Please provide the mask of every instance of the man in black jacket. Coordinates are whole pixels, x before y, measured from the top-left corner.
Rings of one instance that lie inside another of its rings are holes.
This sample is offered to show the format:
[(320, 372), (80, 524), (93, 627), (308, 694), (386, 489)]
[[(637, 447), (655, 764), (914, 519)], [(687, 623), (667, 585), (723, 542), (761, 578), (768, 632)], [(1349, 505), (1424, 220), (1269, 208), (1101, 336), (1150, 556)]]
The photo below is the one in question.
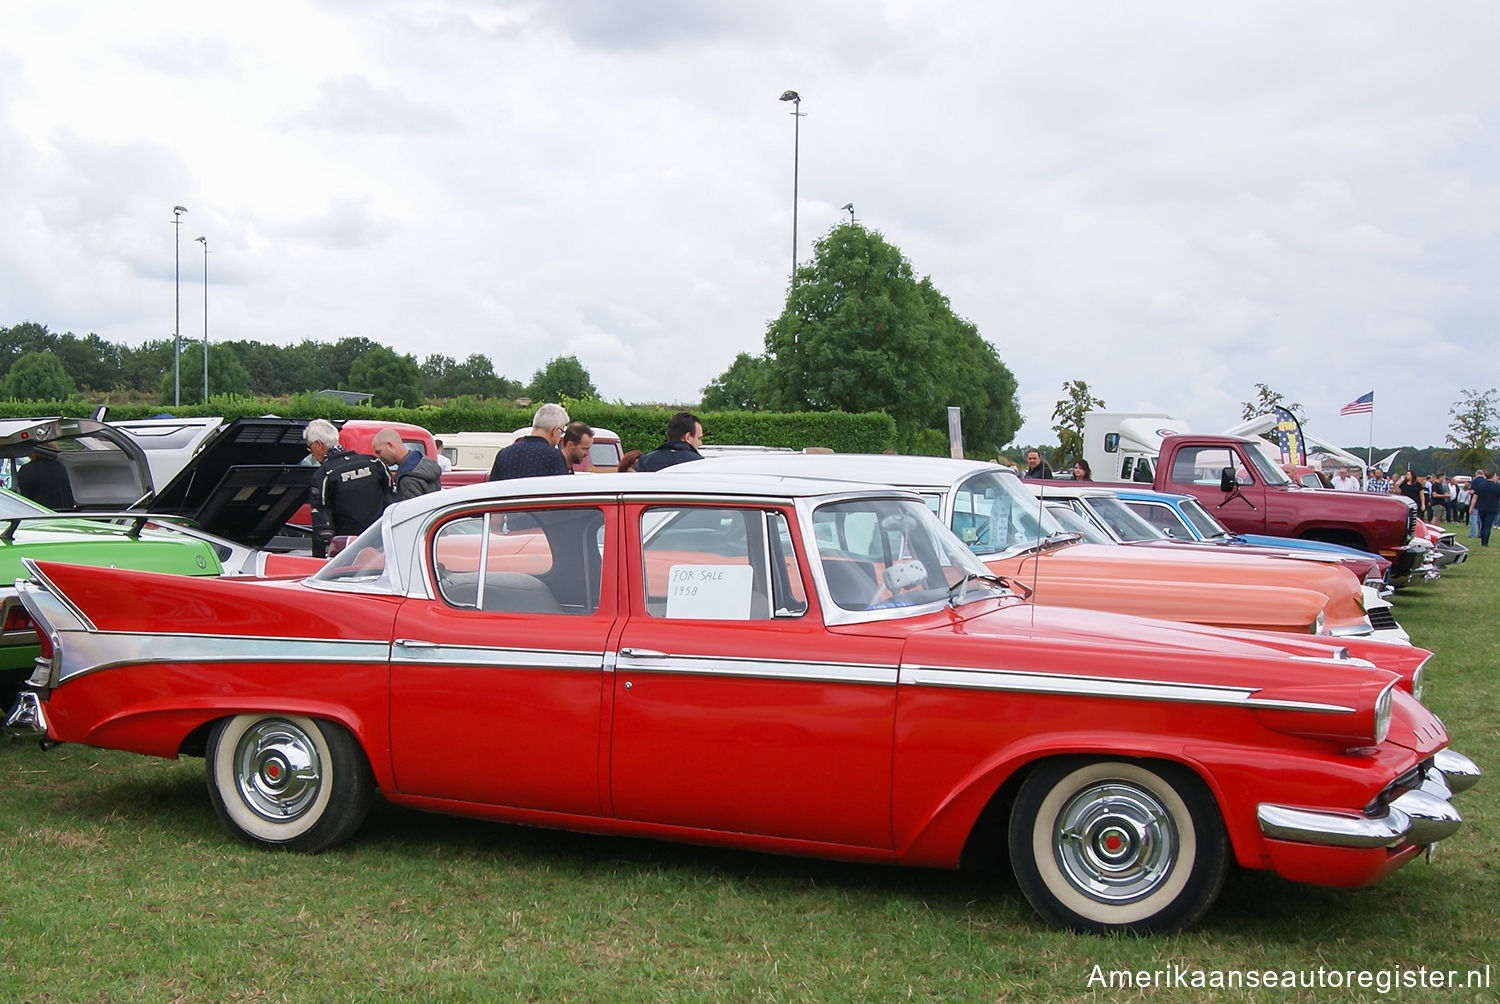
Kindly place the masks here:
[(697, 448), (702, 445), (703, 429), (697, 416), (685, 411), (676, 413), (670, 420), (667, 431), (667, 441), (642, 457), (636, 469), (643, 472), (656, 471), (679, 464), (703, 459)]
[(309, 496), (314, 537), (312, 551), (314, 557), (327, 557), (329, 545), (335, 535), (358, 535), (376, 521), (392, 498), (391, 483), (385, 467), (378, 458), (345, 450), (340, 444), (338, 429), (325, 419), (315, 419), (304, 429), (304, 440), (313, 458), (320, 465), (313, 478)]

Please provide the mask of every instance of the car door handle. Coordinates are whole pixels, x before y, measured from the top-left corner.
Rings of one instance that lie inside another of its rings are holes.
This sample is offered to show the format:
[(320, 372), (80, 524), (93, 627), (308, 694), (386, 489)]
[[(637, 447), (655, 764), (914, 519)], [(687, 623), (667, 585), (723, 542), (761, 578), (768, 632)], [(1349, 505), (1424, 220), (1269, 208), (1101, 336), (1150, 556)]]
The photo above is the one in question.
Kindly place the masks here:
[(631, 658), (667, 658), (667, 653), (660, 651), (648, 649), (630, 648), (622, 648), (619, 653), (623, 656)]
[(395, 644), (404, 648), (413, 649), (435, 649), (439, 647), (439, 643), (430, 641), (400, 638), (395, 640)]

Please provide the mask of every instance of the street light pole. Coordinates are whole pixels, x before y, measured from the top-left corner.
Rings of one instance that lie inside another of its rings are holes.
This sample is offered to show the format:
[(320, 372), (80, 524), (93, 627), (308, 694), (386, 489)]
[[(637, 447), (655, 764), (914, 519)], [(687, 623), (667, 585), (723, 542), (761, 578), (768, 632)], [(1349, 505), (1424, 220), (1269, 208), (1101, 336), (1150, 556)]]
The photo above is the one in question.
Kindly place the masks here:
[(778, 100), (794, 102), (794, 109), (792, 113), (794, 120), (794, 189), (793, 212), (792, 284), (794, 287), (796, 280), (798, 242), (797, 238), (799, 166), (800, 154), (800, 118), (805, 116), (800, 111), (800, 95), (794, 90), (786, 90)]
[(202, 404), (206, 405), (209, 396), (208, 387), (208, 285), (208, 249), (206, 236), (199, 236), (195, 240), (203, 244), (204, 258), (203, 274), (204, 278), (204, 291), (203, 295), (204, 309), (203, 340), (203, 391)]
[(180, 322), (180, 233), (181, 215), (187, 212), (186, 206), (177, 205), (173, 207), (175, 239), (174, 272), (175, 300), (174, 338), (174, 406), (180, 406), (180, 357), (181, 345)]

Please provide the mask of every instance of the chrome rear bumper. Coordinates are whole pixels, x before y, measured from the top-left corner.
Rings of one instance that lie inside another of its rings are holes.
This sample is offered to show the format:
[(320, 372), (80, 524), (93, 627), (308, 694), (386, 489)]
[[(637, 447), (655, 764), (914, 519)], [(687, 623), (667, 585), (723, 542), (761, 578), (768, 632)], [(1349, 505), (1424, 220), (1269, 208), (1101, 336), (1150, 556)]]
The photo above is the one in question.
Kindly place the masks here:
[(4, 720), (3, 729), (5, 736), (14, 742), (33, 740), (47, 741), (47, 724), (45, 711), (38, 695), (32, 691), (22, 691)]

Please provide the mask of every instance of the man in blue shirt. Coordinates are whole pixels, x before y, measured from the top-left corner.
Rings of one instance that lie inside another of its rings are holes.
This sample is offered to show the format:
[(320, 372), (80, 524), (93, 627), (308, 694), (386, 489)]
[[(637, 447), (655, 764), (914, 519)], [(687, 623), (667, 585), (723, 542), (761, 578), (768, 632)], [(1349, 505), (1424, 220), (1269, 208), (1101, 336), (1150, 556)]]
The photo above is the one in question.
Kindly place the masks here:
[(569, 422), (569, 416), (561, 404), (545, 403), (535, 413), (530, 435), (522, 437), (497, 453), (489, 477), (490, 481), (571, 473), (565, 459), (557, 447)]
[(666, 441), (642, 457), (636, 469), (643, 472), (658, 471), (671, 466), (703, 459), (697, 448), (702, 445), (703, 431), (700, 419), (691, 413), (684, 411), (674, 414), (669, 421)]

